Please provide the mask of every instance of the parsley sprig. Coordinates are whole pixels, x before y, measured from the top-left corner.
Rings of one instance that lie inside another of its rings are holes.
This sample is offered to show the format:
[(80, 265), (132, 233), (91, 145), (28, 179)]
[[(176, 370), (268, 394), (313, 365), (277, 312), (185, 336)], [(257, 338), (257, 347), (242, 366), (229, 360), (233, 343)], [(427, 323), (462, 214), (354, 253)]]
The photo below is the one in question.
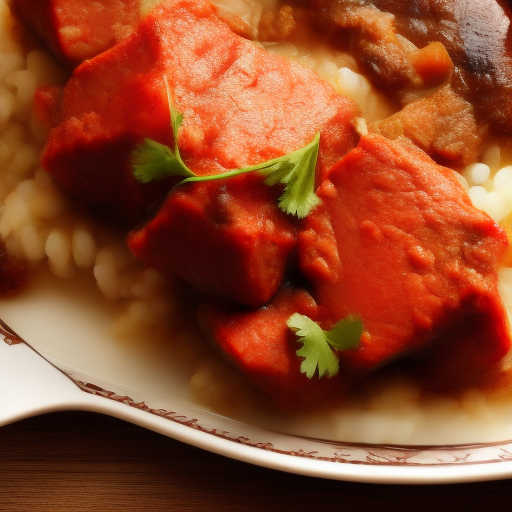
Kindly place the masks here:
[(349, 316), (341, 320), (329, 331), (324, 330), (315, 322), (305, 315), (294, 313), (287, 321), (288, 327), (298, 335), (298, 341), (304, 345), (295, 353), (303, 359), (300, 369), (310, 380), (318, 370), (319, 379), (325, 375), (329, 378), (339, 373), (339, 361), (332, 349), (340, 351), (358, 347), (363, 331), (363, 322), (358, 318)]
[(318, 132), (312, 141), (303, 147), (289, 154), (255, 165), (232, 170), (215, 175), (199, 176), (187, 167), (181, 158), (178, 146), (178, 131), (183, 121), (183, 114), (179, 113), (174, 106), (168, 81), (164, 78), (170, 112), (172, 134), (174, 143), (172, 148), (148, 138), (134, 150), (131, 156), (131, 162), (135, 178), (142, 183), (147, 183), (154, 180), (159, 180), (169, 176), (181, 176), (185, 178), (177, 184), (225, 179), (250, 172), (257, 172), (264, 178), (264, 183), (270, 186), (278, 184), (284, 185), (284, 190), (278, 201), (279, 207), (286, 213), (301, 218), (306, 217), (313, 208), (319, 203), (319, 199), (314, 190), (316, 165), (318, 156), (320, 135)]

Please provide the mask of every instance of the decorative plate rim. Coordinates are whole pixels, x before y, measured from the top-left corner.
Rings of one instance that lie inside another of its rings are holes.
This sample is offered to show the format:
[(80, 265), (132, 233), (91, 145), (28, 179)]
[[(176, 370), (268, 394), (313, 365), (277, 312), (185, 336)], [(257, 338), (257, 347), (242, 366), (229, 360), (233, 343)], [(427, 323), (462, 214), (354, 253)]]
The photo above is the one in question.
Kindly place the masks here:
[[(56, 373), (74, 389), (75, 398), (56, 407), (44, 408), (26, 416), (61, 410), (86, 410), (102, 413), (125, 420), (202, 449), (259, 466), (307, 476), (368, 483), (409, 484), (455, 483), (512, 478), (512, 440), (488, 443), (426, 446), (420, 445), (385, 445), (327, 441), (276, 432), (225, 418), (205, 409), (189, 405), (189, 411), (150, 408), (145, 402), (132, 399), (128, 394), (119, 394), (91, 382), (86, 382), (59, 368), (29, 344), (24, 341), (0, 319), (0, 335), (7, 345), (23, 345), (46, 366)], [(200, 413), (197, 418), (191, 411)], [(206, 425), (213, 419), (213, 426)], [(91, 398), (84, 399), (76, 394)]]
[[(227, 431), (202, 426), (197, 418), (188, 417), (176, 411), (171, 411), (164, 409), (155, 409), (148, 406), (143, 402), (138, 402), (126, 395), (120, 395), (115, 392), (106, 390), (92, 383), (83, 382), (66, 373), (66, 374), (82, 391), (127, 405), (136, 409), (158, 416), (211, 435), (230, 441), (280, 454), (330, 462), (341, 462), (351, 464), (377, 464), (387, 466), (437, 466), (441, 465), (452, 466), (463, 464), (478, 464), (512, 462), (512, 440), (500, 442), (453, 445), (413, 445), (373, 444), (330, 441), (297, 436), (292, 438), (308, 443), (315, 443), (335, 450), (332, 456), (325, 455), (319, 450), (307, 450), (303, 449), (291, 450), (282, 449), (269, 442), (256, 441), (242, 435), (233, 434)], [(477, 456), (492, 451), (493, 455), (490, 459)], [(364, 461), (360, 456), (364, 454)]]

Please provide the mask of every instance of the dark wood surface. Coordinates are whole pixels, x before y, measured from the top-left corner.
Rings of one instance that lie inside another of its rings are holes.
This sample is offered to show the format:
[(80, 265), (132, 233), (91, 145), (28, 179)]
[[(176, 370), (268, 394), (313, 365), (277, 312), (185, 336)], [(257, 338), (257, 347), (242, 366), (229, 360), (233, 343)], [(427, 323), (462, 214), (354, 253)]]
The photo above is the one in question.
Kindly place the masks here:
[(446, 510), (510, 510), (512, 506), (512, 480), (450, 485), (404, 486), (365, 484), (324, 480), (283, 473), (239, 462), (203, 451), (119, 420), (93, 413), (77, 412), (63, 412), (29, 419), (0, 428), (0, 510), (8, 512), (25, 511), (37, 512), (42, 511), (223, 511), (329, 511), (432, 510), (436, 512)]

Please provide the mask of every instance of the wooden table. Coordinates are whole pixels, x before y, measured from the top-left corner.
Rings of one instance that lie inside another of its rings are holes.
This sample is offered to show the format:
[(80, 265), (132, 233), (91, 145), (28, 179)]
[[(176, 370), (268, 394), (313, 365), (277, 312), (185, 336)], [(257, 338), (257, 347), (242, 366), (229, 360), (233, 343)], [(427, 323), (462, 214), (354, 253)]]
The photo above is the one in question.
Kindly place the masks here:
[(393, 486), (340, 482), (293, 475), (249, 465), (200, 450), (119, 420), (93, 413), (65, 412), (33, 418), (0, 428), (0, 511), (10, 512), (25, 511), (35, 512), (84, 511), (223, 511), (331, 511), (432, 510), (436, 512), (464, 510), (510, 510), (512, 506), (512, 480), (453, 485), (417, 486)]

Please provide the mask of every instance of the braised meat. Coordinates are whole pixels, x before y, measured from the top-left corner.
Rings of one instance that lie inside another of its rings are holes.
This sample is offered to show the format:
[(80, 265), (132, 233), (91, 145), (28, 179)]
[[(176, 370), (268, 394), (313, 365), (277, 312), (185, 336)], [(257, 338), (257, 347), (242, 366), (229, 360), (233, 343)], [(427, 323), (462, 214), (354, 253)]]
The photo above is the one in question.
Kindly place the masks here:
[(392, 140), (403, 137), (408, 139), (431, 156), (435, 161), (443, 165), (454, 168), (462, 168), (476, 161), (484, 148), (483, 142), (488, 134), (488, 126), (476, 122), (474, 110), (471, 104), (453, 91), (451, 86), (447, 85), (427, 97), (408, 104), (401, 110), (386, 119), (372, 123), (369, 127), (370, 132), (380, 134)]
[[(348, 51), (356, 61), (358, 69), (389, 97), (396, 100), (399, 109), (410, 105), (383, 126), (379, 133), (396, 135), (397, 130), (424, 149), (441, 164), (461, 169), (496, 138), (512, 133), (512, 39), (509, 35), (512, 10), (509, 2), (502, 0), (416, 0), (412, 1), (390, 0), (296, 0), (262, 17), (261, 33), (263, 37), (299, 41), (302, 33), (314, 27), (320, 36), (335, 46)], [(449, 158), (438, 152), (447, 142), (450, 148)], [(433, 95), (437, 89), (447, 85), (451, 87), (440, 95)], [(427, 112), (427, 117), (419, 131), (419, 120)], [(438, 119), (446, 118), (446, 125), (442, 127)], [(434, 116), (437, 120), (434, 127), (430, 126)], [(449, 90), (449, 97), (442, 97)]]
[(84, 61), (97, 55), (110, 48), (131, 34), (135, 29), (140, 18), (140, 8), (141, 0), (97, 0), (93, 2), (86, 2), (70, 0), (9, 0), (9, 4), (14, 15), (44, 44), (48, 47), (57, 58), (70, 67), (74, 67)]
[(301, 360), (295, 353), (299, 346), (292, 331), (287, 327), (286, 322), (290, 315), (297, 312), (312, 317), (316, 316), (317, 306), (311, 296), (305, 291), (298, 288), (285, 287), (267, 307), (256, 310), (249, 310), (228, 302), (216, 301), (207, 301), (200, 306), (199, 313), (200, 322), (206, 334), (227, 360), (242, 372), (253, 385), (272, 398), (274, 402), (280, 406), (293, 411), (303, 407), (311, 407), (342, 399), (348, 388), (348, 380), (346, 375), (338, 375), (329, 379), (309, 379), (300, 370)]
[(164, 83), (164, 75), (171, 87), (175, 108), (185, 116), (179, 137), (180, 150), (186, 164), (198, 174), (214, 174), (224, 170), (258, 163), (293, 151), (309, 143), (317, 132), (322, 132), (318, 169), (326, 170), (355, 145), (357, 134), (351, 122), (359, 112), (354, 103), (337, 95), (331, 87), (308, 70), (279, 56), (269, 54), (259, 47), (232, 32), (207, 2), (160, 3), (140, 24), (137, 32), (110, 50), (80, 65), (62, 91), (40, 89), (36, 99), (40, 117), (54, 125), (42, 154), (42, 166), (66, 188), (89, 204), (107, 209), (133, 222), (144, 217), (148, 208), (162, 200), (173, 182), (142, 185), (134, 179), (129, 157), (132, 151), (145, 137), (172, 146), (168, 100)]
[(323, 27), (330, 26), (334, 37), (348, 39), (355, 57), (374, 82), (382, 86), (391, 94), (401, 94), (422, 83), (413, 56), (417, 51), (414, 47), (422, 49), (435, 42), (443, 44), (454, 65), (453, 74), (449, 77), (455, 91), (474, 105), (482, 119), (487, 120), (498, 129), (509, 132), (512, 128), (512, 49), (509, 36), (511, 8), (505, 0), (417, 0), (406, 2), (398, 0), (364, 0), (357, 2), (338, 0), (318, 0), (307, 3), (318, 13), (317, 20)]
[(360, 315), (369, 336), (363, 338), (359, 349), (341, 354), (340, 358), (352, 366), (371, 369), (397, 358), (427, 350), (445, 359), (451, 374), (436, 373), (439, 382), (460, 381), (475, 375), (496, 363), (510, 348), (507, 319), (497, 288), (498, 263), (508, 244), (506, 234), (484, 213), (474, 208), (451, 171), (437, 165), (422, 152), (411, 146), (389, 141), (383, 137), (372, 135), (361, 139), (360, 144), (332, 169), (318, 191), (322, 203), (307, 218), (298, 240), (300, 267), (312, 285), (312, 294), (319, 307), (318, 320), (328, 327), (348, 315)]
[(279, 190), (265, 185), (258, 179), (249, 175), (223, 181), (199, 183), (186, 185), (170, 194), (155, 216), (144, 226), (128, 236), (128, 243), (133, 253), (148, 265), (172, 280), (178, 277), (203, 292), (229, 298), (252, 307), (260, 307), (267, 303), (281, 286), (290, 254), (295, 245), (296, 238), (295, 227), (291, 218), (280, 211), (276, 204)]

